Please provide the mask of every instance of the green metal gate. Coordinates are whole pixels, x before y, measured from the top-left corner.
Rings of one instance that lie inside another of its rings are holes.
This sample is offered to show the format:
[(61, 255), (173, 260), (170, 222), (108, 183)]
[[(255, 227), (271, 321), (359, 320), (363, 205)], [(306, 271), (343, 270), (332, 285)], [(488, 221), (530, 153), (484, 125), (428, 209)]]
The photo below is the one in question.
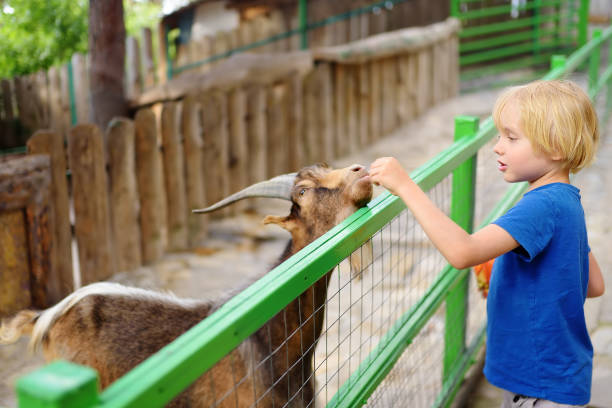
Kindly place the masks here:
[(451, 0), (451, 15), (460, 19), (462, 26), (460, 34), (460, 57), (461, 79), (466, 81), (486, 77), (516, 69), (536, 66), (545, 67), (553, 54), (567, 54), (586, 43), (589, 5), (589, 0)]

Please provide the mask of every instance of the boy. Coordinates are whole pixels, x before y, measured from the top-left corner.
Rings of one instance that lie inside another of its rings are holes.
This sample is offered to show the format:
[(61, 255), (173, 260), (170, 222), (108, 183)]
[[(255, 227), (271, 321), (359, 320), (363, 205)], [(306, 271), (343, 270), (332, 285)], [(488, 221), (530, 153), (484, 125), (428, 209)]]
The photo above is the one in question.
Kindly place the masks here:
[(394, 158), (379, 158), (370, 166), (371, 181), (383, 186), (403, 200), (441, 253), (456, 269), (464, 269), (495, 258), (487, 304), (487, 352), (484, 373), (488, 380), (505, 391), (503, 407), (552, 407), (583, 406), (590, 401), (593, 350), (585, 323), (583, 305), (586, 297), (600, 296), (604, 291), (603, 279), (596, 260), (589, 248), (583, 211), (578, 189), (570, 184), (569, 174), (580, 170), (593, 160), (599, 137), (596, 113), (587, 95), (576, 85), (567, 81), (537, 81), (523, 86), (510, 88), (499, 97), (494, 108), (493, 117), (500, 136), (493, 150), (498, 155), (498, 168), (507, 182), (528, 181), (529, 189), (515, 206), (493, 223), (470, 235), (446, 216), (413, 181)]

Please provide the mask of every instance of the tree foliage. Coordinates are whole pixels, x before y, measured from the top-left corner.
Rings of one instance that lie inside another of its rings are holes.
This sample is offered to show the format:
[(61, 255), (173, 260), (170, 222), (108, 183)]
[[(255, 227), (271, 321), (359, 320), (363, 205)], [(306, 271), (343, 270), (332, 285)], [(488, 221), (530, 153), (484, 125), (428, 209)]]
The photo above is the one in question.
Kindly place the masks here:
[(86, 52), (88, 43), (87, 32), (87, 0), (5, 0), (0, 6), (0, 77), (10, 77), (30, 73), (41, 69), (45, 69), (56, 63), (67, 61), (74, 52)]
[[(0, 0), (0, 78), (9, 78), (30, 73), (69, 61), (73, 53), (88, 53), (88, 0)], [(126, 32), (130, 35), (138, 35), (141, 28), (147, 26), (152, 27), (156, 25), (161, 12), (160, 0), (124, 0)]]

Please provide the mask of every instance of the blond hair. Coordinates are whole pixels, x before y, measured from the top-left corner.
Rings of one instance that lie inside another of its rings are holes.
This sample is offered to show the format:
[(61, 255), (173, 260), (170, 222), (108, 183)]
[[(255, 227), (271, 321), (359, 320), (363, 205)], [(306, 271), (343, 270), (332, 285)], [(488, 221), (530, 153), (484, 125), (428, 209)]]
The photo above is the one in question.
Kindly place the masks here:
[(535, 81), (525, 85), (508, 88), (496, 101), (493, 112), (493, 118), (497, 128), (501, 129), (501, 114), (506, 105), (511, 101), (515, 101), (519, 103), (521, 129), (530, 141), (535, 151), (539, 153), (557, 157), (565, 164), (565, 168), (574, 173), (593, 162), (599, 139), (598, 120), (594, 107), (586, 93), (573, 82), (561, 80)]

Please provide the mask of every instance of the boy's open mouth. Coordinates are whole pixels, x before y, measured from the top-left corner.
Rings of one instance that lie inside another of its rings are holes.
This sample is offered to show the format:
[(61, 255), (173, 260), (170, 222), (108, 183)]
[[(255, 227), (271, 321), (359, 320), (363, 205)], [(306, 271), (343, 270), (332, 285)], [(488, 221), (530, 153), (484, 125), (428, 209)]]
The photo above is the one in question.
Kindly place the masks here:
[(498, 170), (502, 171), (502, 172), (506, 170), (507, 169), (507, 165), (504, 163), (498, 160), (497, 162), (498, 164)]

